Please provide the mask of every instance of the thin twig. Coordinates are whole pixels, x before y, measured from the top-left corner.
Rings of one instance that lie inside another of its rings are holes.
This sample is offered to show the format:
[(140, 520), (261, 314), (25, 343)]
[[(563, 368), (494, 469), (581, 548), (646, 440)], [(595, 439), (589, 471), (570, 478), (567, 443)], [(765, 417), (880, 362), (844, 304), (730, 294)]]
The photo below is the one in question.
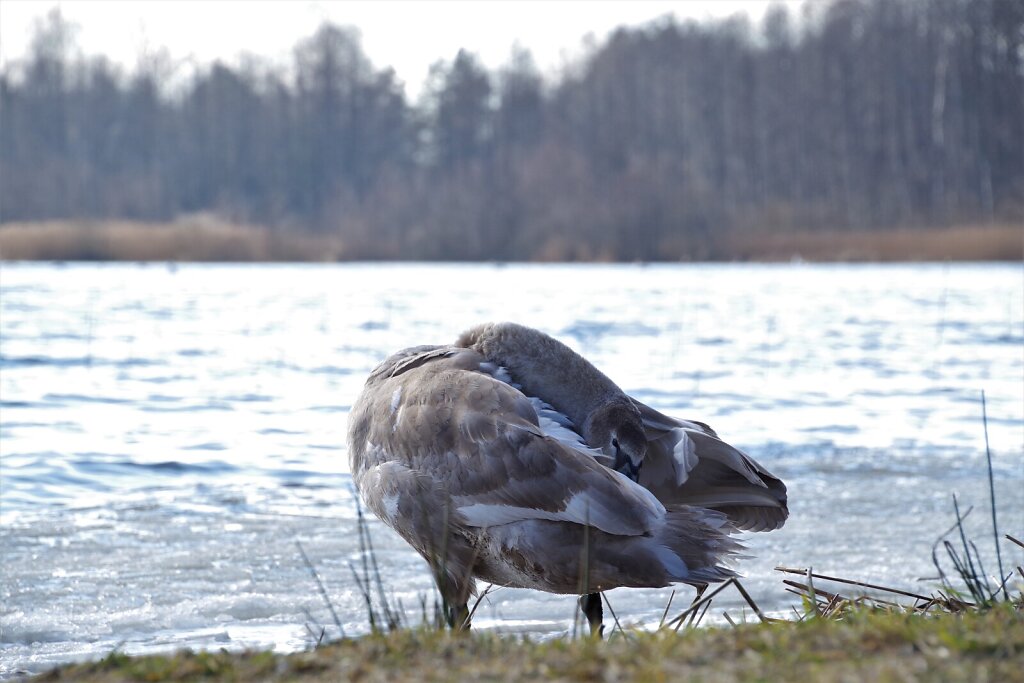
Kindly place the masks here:
[[(997, 519), (992, 458), (989, 445), (989, 438), (987, 424), (987, 413), (985, 393), (982, 389), (981, 394), (986, 455), (987, 461), (988, 476), (990, 488), (990, 504), (993, 527), (993, 535), (1000, 577), (1005, 575), (1002, 562)], [(1002, 587), (1005, 599), (1009, 601), (1009, 596), (1004, 583)]]
[[(320, 624), (318, 620), (314, 617), (307, 608), (303, 607), (302, 610), (308, 621), (304, 623), (306, 629), (309, 633), (314, 642), (314, 648), (318, 647), (324, 638), (326, 631), (326, 627)], [(319, 637), (312, 628), (309, 622), (311, 622), (321, 629)]]
[(348, 561), (348, 565), (359, 590), (366, 604), (371, 630), (377, 632), (375, 614), (370, 593), (368, 588), (361, 579), (355, 565)]
[(809, 573), (809, 570), (788, 568), (779, 566), (774, 569), (779, 572), (809, 576), (818, 579), (851, 585), (898, 594), (927, 601), (930, 597), (906, 591), (889, 587), (858, 581), (814, 573)]
[(672, 627), (674, 623), (674, 630), (678, 631), (685, 619), (694, 611), (710, 600), (720, 592), (732, 584), (733, 580), (731, 577), (721, 584), (709, 593), (696, 600), (685, 610), (679, 615), (666, 624), (667, 627)]
[(613, 633), (616, 627), (624, 636), (625, 633), (610, 602), (607, 597), (606, 593), (602, 592), (601, 595), (611, 614), (613, 618), (614, 624)]
[[(576, 601), (577, 609), (574, 613), (574, 617), (572, 638), (574, 641), (577, 637), (578, 627), (580, 623), (579, 616), (583, 611), (582, 606), (582, 600), (587, 593), (583, 592), (589, 590), (589, 557), (590, 553), (589, 544), (589, 506), (585, 516), (585, 523), (583, 527), (583, 541), (580, 571), (578, 579), (578, 591), (580, 594), (580, 599)], [(589, 624), (589, 616), (586, 616)]]
[[(966, 559), (965, 570), (960, 571), (961, 576), (967, 585), (968, 589), (976, 600), (980, 602), (984, 602), (984, 594), (979, 592), (979, 584), (977, 578), (980, 575), (974, 565), (974, 559), (971, 554), (970, 547), (966, 538), (966, 532), (963, 526), (961, 517), (959, 511), (957, 495), (954, 492), (953, 497), (954, 509), (956, 514), (961, 541), (964, 548)], [(952, 548), (951, 544), (946, 543), (947, 551)]]
[(709, 600), (704, 606), (700, 613), (696, 617), (696, 619), (691, 618), (690, 627), (698, 627), (701, 623), (709, 610), (713, 602)]
[[(1013, 575), (1012, 569), (1002, 580), (999, 586), (1005, 593), (1005, 588), (1010, 579)], [(999, 589), (997, 587), (997, 594)], [(1007, 600), (1009, 599), (1007, 596)]]
[(369, 555), (379, 599), (388, 625), (389, 630), (394, 630), (401, 626), (402, 616), (401, 611), (393, 609), (386, 596), (374, 548), (372, 542), (372, 536), (361, 508), (357, 501), (357, 509), (359, 524), (363, 525), (367, 551)]
[(742, 585), (739, 580), (735, 580), (734, 583), (737, 589), (741, 595), (752, 608), (762, 623), (768, 623), (772, 620), (765, 616), (757, 605)]
[[(692, 613), (686, 625), (688, 628), (692, 628), (698, 623), (712, 603), (710, 600), (705, 604), (703, 612), (695, 611)], [(696, 603), (704, 594), (708, 587), (707, 583), (696, 588), (696, 592), (692, 603)]]
[[(785, 579), (782, 581), (786, 585), (798, 590), (789, 591), (804, 597), (809, 597), (810, 585), (791, 580)], [(822, 589), (815, 589), (815, 596), (820, 595), (827, 600), (829, 600), (836, 596), (843, 597), (838, 594), (831, 593)]]
[(486, 588), (481, 593), (477, 598), (474, 603), (466, 618), (466, 623), (471, 623), (477, 609), (487, 595), (500, 589), (501, 588), (495, 588), (493, 584), (488, 584)]
[[(852, 600), (840, 594), (835, 594), (819, 588), (814, 588), (815, 596), (823, 596), (827, 608), (828, 603), (835, 599), (842, 601), (852, 602)], [(788, 580), (784, 580), (783, 583), (798, 589), (789, 591), (804, 597), (809, 597), (809, 593), (812, 587), (807, 584), (803, 584), (795, 581)], [(894, 607), (905, 607), (895, 602), (885, 600), (881, 598), (868, 596), (861, 596), (853, 600), (860, 600), (867, 599), (874, 603)]]
[(962, 520), (967, 518), (974, 509), (972, 505), (964, 514), (961, 518), (942, 534), (936, 540), (932, 547), (932, 558), (933, 564), (939, 573), (939, 581), (944, 585), (951, 585), (938, 559), (938, 548), (945, 538), (947, 536), (961, 526)]
[(668, 613), (676, 593), (674, 588), (671, 593), (662, 615), (658, 628), (661, 629), (664, 625)]
[(316, 633), (310, 626), (309, 622), (305, 622), (304, 625), (311, 638), (314, 643), (314, 649), (320, 648), (326, 632), (326, 627), (322, 626), (320, 628), (321, 630), (319, 636)]
[(345, 634), (344, 629), (331, 601), (315, 567), (309, 559), (300, 542), (296, 539), (295, 543), (303, 560), (310, 572), (318, 588), (318, 590), (322, 598), (331, 614), (334, 621), (339, 630), (341, 638), (345, 638)]
[(834, 595), (829, 600), (822, 612), (823, 616), (828, 617), (832, 615), (846, 600), (838, 595)]
[(370, 585), (368, 558), (365, 537), (365, 524), (361, 507), (358, 496), (354, 496), (357, 514), (357, 533), (361, 563), (363, 569), (362, 580), (353, 565), (349, 563), (350, 568), (366, 604), (371, 631), (378, 632), (376, 612), (373, 606)]

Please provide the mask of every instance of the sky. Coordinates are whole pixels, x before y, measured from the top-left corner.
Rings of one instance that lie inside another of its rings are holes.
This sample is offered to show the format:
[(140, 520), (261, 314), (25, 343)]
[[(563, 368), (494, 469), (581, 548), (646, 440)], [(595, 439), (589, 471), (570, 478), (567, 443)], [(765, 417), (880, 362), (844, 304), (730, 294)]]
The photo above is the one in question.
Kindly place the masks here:
[[(515, 45), (530, 49), (541, 71), (553, 71), (580, 53), (585, 36), (600, 40), (618, 26), (636, 26), (667, 15), (703, 20), (743, 13), (757, 21), (774, 2), (767, 0), (563, 0), (553, 1), (527, 0), (337, 0), (330, 2), (143, 0), (3, 0), (0, 4), (0, 64), (5, 65), (25, 54), (35, 23), (51, 9), (58, 6), (64, 18), (78, 25), (77, 42), (85, 54), (102, 54), (130, 67), (146, 52), (165, 47), (175, 61), (196, 65), (220, 59), (232, 64), (245, 52), (287, 64), (295, 44), (325, 21), (359, 27), (365, 52), (376, 67), (392, 66), (410, 95), (416, 95), (426, 78), (430, 65), (439, 60), (451, 60), (461, 47), (475, 53), (489, 69), (505, 64)], [(800, 0), (774, 0), (796, 10)]]

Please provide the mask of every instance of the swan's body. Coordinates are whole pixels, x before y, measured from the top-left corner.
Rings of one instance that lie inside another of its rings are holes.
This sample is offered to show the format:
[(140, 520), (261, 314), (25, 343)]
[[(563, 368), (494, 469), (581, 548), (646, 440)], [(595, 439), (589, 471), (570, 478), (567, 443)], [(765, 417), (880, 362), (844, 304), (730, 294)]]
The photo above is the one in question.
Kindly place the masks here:
[(741, 547), (729, 536), (739, 529), (766, 530), (781, 526), (787, 515), (785, 486), (751, 459), (720, 440), (706, 425), (672, 419), (630, 398), (587, 361), (547, 335), (517, 324), (482, 325), (463, 334), (454, 346), (413, 347), (392, 355), (374, 370), (350, 413), (349, 449), (353, 478), (365, 503), (431, 563), (453, 625), (462, 625), (475, 577), (496, 584), (583, 595), (618, 587), (662, 587), (678, 581), (699, 586), (734, 575), (723, 563)]

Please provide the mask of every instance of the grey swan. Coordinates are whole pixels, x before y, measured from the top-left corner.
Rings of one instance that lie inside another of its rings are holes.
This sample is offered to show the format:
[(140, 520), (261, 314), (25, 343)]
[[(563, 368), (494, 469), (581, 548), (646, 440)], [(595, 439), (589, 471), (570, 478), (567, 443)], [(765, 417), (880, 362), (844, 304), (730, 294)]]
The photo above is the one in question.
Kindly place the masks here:
[(476, 591), (475, 578), (497, 585), (577, 595), (594, 634), (603, 630), (600, 592), (618, 587), (663, 587), (679, 582), (702, 588), (736, 575), (726, 563), (743, 548), (732, 536), (739, 531), (767, 531), (782, 527), (788, 515), (786, 485), (747, 455), (721, 440), (707, 424), (668, 417), (631, 397), (584, 358), (546, 333), (514, 323), (487, 323), (464, 332), (453, 345), (412, 347), (395, 353), (373, 370), (349, 415), (348, 448), (353, 481), (364, 503), (426, 559), (433, 572), (451, 628), (469, 628), (468, 600)]

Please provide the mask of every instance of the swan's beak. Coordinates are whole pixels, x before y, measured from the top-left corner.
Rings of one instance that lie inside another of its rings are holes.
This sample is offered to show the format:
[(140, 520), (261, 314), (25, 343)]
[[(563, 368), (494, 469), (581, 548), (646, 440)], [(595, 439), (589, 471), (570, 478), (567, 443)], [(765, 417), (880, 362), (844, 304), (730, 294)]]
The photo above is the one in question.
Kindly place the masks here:
[(622, 448), (616, 448), (615, 459), (613, 469), (623, 474), (633, 481), (638, 481), (639, 473), (642, 462), (634, 464), (631, 458), (623, 452)]

